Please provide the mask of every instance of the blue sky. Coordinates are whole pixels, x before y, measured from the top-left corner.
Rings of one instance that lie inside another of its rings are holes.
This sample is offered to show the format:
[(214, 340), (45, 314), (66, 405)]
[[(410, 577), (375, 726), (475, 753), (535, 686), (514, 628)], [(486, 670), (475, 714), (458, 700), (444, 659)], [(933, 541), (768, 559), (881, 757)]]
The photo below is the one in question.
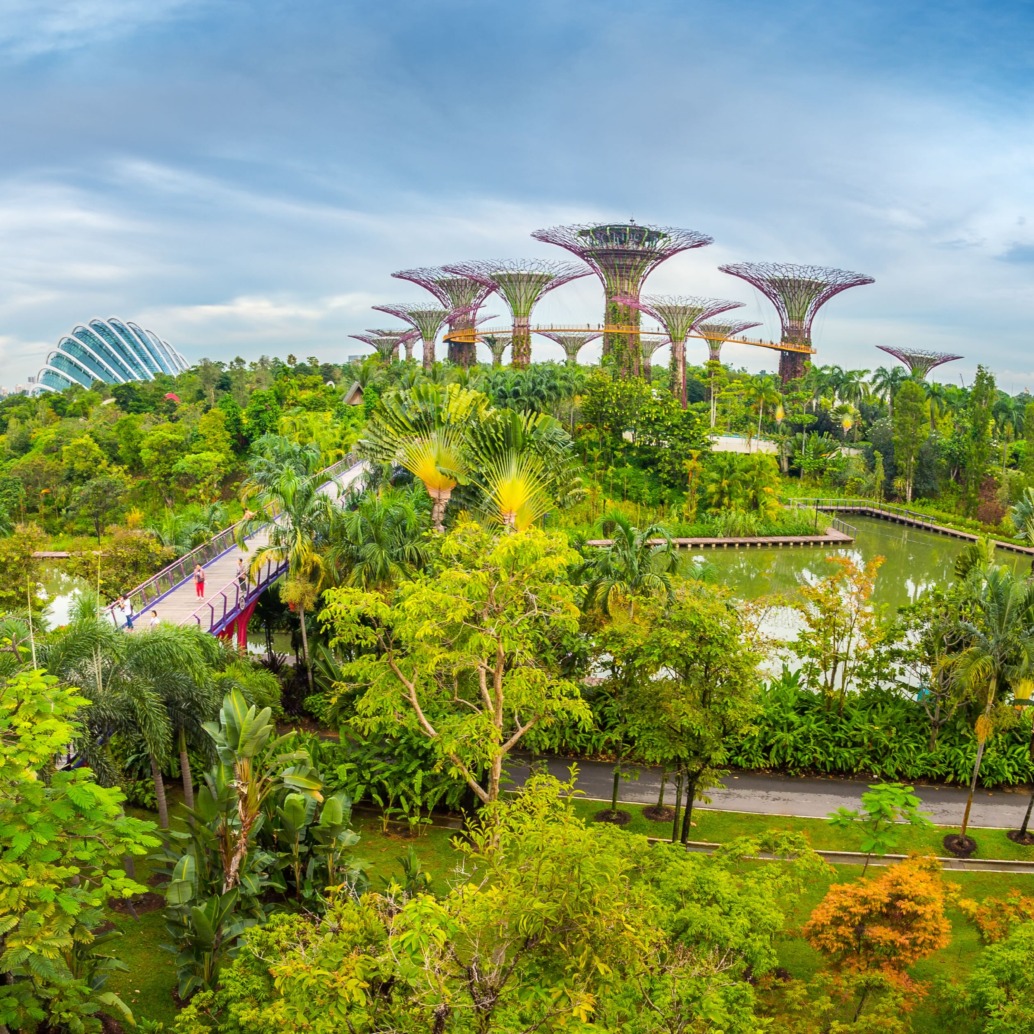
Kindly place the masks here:
[[(770, 338), (779, 332), (770, 306), (746, 285), (716, 271), (723, 261), (772, 260), (839, 266), (873, 275), (878, 283), (839, 295), (815, 322), (818, 361), (871, 368), (889, 360), (875, 344), (933, 348), (967, 355), (940, 376), (969, 379), (978, 360), (991, 366), (1007, 390), (1034, 389), (1034, 7), (1026, 3), (691, 0), (384, 0), (378, 3), (349, 0), (0, 0), (0, 383), (25, 380), (62, 333), (91, 316), (118, 315), (152, 328), (191, 359), (295, 353), (335, 360), (364, 349), (346, 335), (391, 319), (368, 311), (372, 303), (420, 299), (422, 290), (389, 278), (395, 269), (482, 257), (566, 256), (527, 235), (537, 227), (600, 217), (692, 227), (713, 235), (715, 244), (666, 262), (648, 282), (647, 291), (739, 298)], [(598, 281), (586, 279), (559, 290), (539, 307), (541, 321), (597, 322), (603, 309)], [(726, 357), (755, 370), (774, 365), (769, 352), (730, 348)], [(559, 348), (536, 338), (536, 357), (560, 357)]]

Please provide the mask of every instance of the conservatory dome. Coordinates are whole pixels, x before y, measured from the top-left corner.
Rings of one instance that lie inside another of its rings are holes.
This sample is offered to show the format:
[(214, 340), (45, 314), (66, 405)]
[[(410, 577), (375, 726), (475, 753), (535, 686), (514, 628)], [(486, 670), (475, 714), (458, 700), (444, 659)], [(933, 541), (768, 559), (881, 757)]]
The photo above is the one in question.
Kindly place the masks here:
[(96, 380), (111, 384), (153, 380), (155, 375), (161, 373), (176, 374), (187, 369), (187, 363), (179, 353), (154, 333), (111, 316), (107, 320), (93, 319), (86, 324), (77, 326), (60, 340), (56, 348), (50, 352), (35, 381), (40, 389), (59, 391), (77, 384), (87, 388)]

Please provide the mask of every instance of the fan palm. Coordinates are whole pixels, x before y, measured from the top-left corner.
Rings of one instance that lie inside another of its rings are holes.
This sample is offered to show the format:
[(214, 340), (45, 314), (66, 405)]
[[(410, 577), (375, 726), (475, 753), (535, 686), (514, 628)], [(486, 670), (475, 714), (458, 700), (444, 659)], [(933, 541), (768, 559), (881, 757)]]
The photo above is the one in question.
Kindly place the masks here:
[(952, 658), (950, 670), (955, 684), (964, 695), (978, 704), (980, 711), (975, 724), (977, 748), (960, 835), (966, 834), (986, 743), (994, 729), (994, 711), (999, 695), (1010, 687), (1021, 684), (1034, 671), (1034, 588), (1003, 566), (974, 571), (970, 578), (973, 591), (971, 618), (960, 621), (960, 629), (966, 644), (963, 650)]
[(635, 528), (623, 514), (616, 513), (604, 518), (600, 529), (612, 540), (608, 546), (595, 550), (579, 568), (579, 577), (585, 584), (584, 609), (597, 609), (609, 616), (614, 600), (628, 600), (629, 614), (633, 612), (635, 596), (663, 592), (668, 600), (674, 599), (670, 574), (676, 569), (678, 562), (677, 551), (666, 528), (656, 523), (644, 529)]

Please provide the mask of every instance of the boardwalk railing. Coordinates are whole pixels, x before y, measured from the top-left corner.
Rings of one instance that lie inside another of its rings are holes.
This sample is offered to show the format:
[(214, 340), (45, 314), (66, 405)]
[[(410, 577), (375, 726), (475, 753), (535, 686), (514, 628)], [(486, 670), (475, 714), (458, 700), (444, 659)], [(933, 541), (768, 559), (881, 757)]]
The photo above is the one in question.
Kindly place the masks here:
[(253, 573), (244, 585), (236, 578), (195, 610), (186, 623), (192, 621), (206, 632), (217, 634), (223, 631), (250, 602), (287, 571), (287, 562), (268, 560), (257, 573)]
[[(863, 498), (843, 497), (821, 498), (785, 498), (783, 504), (833, 512), (842, 510), (858, 512), (880, 518), (896, 521), (936, 533), (968, 541), (977, 541), (984, 536), (937, 523), (935, 518), (907, 507)], [(990, 538), (996, 547), (1013, 552), (1029, 555), (1034, 554), (1034, 548), (1005, 540)]]
[[(238, 534), (244, 522), (243, 518), (217, 534), (188, 553), (172, 562), (152, 577), (125, 594), (125, 598), (130, 601), (134, 615), (140, 614), (152, 607), (154, 603), (188, 580), (197, 564), (203, 567), (237, 545)], [(335, 480), (359, 461), (353, 452), (320, 472), (323, 478), (321, 487)], [(124, 620), (122, 613), (116, 613), (113, 606), (108, 606), (108, 612), (115, 626), (121, 626)], [(265, 525), (252, 528), (250, 537), (260, 532)]]

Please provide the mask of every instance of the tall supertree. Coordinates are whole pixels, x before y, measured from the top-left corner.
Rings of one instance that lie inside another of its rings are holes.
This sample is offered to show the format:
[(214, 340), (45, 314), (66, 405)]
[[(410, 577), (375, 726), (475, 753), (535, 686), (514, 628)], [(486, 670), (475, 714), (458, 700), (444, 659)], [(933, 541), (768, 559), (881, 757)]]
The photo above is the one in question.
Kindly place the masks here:
[[(632, 297), (618, 296), (617, 303), (648, 315), (660, 323), (671, 343), (671, 390), (684, 409), (687, 405), (686, 366), (686, 340), (696, 325), (701, 321), (728, 310), (743, 306), (742, 302), (720, 299), (690, 296), (649, 296), (641, 300)], [(645, 374), (649, 378), (649, 358), (645, 350), (640, 345), (641, 361)]]
[(435, 346), (437, 337), (443, 325), (456, 314), (451, 310), (430, 307), (422, 303), (407, 303), (403, 304), (389, 304), (373, 306), (374, 309), (394, 316), (409, 324), (419, 335), (422, 340), (423, 350), (423, 368), (430, 371), (435, 361)]
[(707, 343), (709, 351), (708, 367), (709, 383), (710, 427), (714, 427), (716, 423), (716, 403), (717, 395), (715, 383), (720, 364), (720, 356), (723, 344), (747, 330), (761, 325), (759, 321), (745, 321), (730, 323), (702, 323), (693, 328)]
[(589, 274), (590, 270), (573, 264), (534, 259), (510, 261), (479, 261), (460, 263), (444, 267), (449, 273), (473, 279), (498, 293), (510, 308), (512, 319), (512, 366), (525, 367), (530, 363), (531, 351), (530, 319), (533, 308), (545, 294), (573, 280)]
[(920, 380), (924, 380), (931, 370), (940, 365), (963, 358), (961, 355), (908, 348), (897, 348), (889, 346), (875, 346), (881, 350), (895, 357), (909, 368), (911, 375)]
[(478, 281), (466, 276), (458, 276), (441, 267), (424, 267), (394, 272), (391, 276), (418, 284), (433, 294), (442, 305), (449, 307), (453, 314), (448, 323), (448, 357), (451, 362), (467, 367), (476, 364), (476, 341), (473, 335), (467, 341), (463, 335), (457, 340), (450, 339), (455, 332), (474, 331), (477, 321), (477, 312), (493, 289)]
[(605, 295), (604, 325), (610, 329), (604, 333), (603, 356), (613, 356), (625, 376), (637, 376), (641, 373), (639, 341), (640, 311), (627, 303), (629, 299), (638, 300), (646, 277), (662, 262), (680, 252), (714, 243), (712, 237), (693, 230), (637, 224), (631, 220), (628, 224), (583, 224), (554, 227), (535, 231), (532, 236), (541, 241), (562, 247), (576, 255), (591, 267), (603, 284)]
[(416, 330), (403, 331), (376, 329), (369, 329), (365, 333), (349, 335), (351, 338), (359, 340), (372, 346), (386, 363), (398, 358), (400, 345), (406, 347), (407, 359), (411, 358), (412, 344), (417, 334)]
[(874, 278), (848, 271), (818, 266), (777, 263), (741, 263), (719, 266), (720, 270), (745, 280), (768, 297), (778, 312), (782, 328), (781, 343), (787, 347), (780, 349), (780, 376), (784, 383), (804, 375), (808, 355), (812, 354), (811, 330), (814, 318), (819, 308), (835, 295), (849, 288), (875, 283)]
[(585, 345), (601, 336), (602, 331), (576, 331), (570, 332), (541, 330), (536, 332), (562, 346), (565, 353), (567, 365), (577, 365), (577, 355)]

